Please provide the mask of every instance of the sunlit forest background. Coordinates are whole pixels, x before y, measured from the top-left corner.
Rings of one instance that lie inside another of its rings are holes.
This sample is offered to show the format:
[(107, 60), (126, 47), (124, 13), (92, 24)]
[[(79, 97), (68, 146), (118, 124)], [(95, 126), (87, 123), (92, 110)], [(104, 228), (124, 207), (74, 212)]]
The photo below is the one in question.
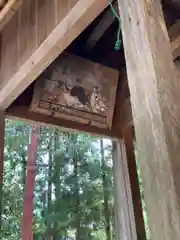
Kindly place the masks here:
[[(34, 198), (33, 223), (33, 240), (116, 240), (115, 225), (114, 189), (113, 176), (113, 145), (111, 141), (80, 133), (64, 132), (51, 127), (39, 127), (38, 148), (37, 146), (35, 162), (33, 166), (29, 164), (28, 155), (29, 145), (31, 141), (32, 125), (28, 125), (20, 121), (6, 120), (5, 128), (4, 169), (2, 195), (2, 202), (0, 209), (0, 239), (5, 240), (20, 240), (21, 238), (24, 201), (25, 192), (32, 191), (26, 183), (28, 171), (35, 175)], [(145, 225), (148, 240), (150, 239), (150, 235), (144, 199), (144, 194), (137, 153), (136, 153), (138, 173), (141, 193)]]
[[(64, 132), (57, 129), (41, 127), (36, 159), (35, 174), (34, 205), (34, 217), (33, 228), (35, 240), (47, 239), (56, 240), (104, 240), (106, 239), (111, 240), (115, 239), (114, 220), (113, 177), (112, 145), (111, 141), (99, 139), (85, 134)], [(1, 220), (2, 229), (0, 239), (5, 240), (17, 240), (21, 239), (21, 226), (23, 210), (24, 195), (28, 162), (28, 147), (32, 127), (21, 122), (6, 120), (5, 135), (5, 150), (4, 171), (3, 194), (2, 221)]]

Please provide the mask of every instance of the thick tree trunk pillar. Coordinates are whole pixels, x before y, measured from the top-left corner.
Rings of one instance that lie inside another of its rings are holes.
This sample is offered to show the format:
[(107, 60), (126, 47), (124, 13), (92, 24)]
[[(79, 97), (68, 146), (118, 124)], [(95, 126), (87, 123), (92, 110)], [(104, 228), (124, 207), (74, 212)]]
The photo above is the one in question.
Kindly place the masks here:
[(2, 197), (3, 198), (2, 194), (3, 190), (3, 169), (4, 163), (3, 165), (4, 159), (4, 135), (5, 125), (5, 121), (4, 112), (0, 112), (0, 232), (1, 230), (1, 219), (3, 207)]
[(145, 200), (147, 209), (150, 232), (152, 240), (161, 240), (180, 239), (180, 141), (180, 82), (177, 78), (173, 61), (171, 48), (162, 11), (161, 1), (153, 0), (149, 1), (145, 0), (118, 0), (121, 14), (123, 40), (125, 52), (127, 71), (132, 107), (140, 167), (143, 181)]
[(28, 153), (27, 174), (25, 187), (24, 200), (24, 209), (22, 223), (22, 240), (33, 240), (33, 213), (34, 193), (35, 180), (36, 168), (36, 163), (37, 149), (40, 131), (40, 127), (38, 126), (32, 126), (32, 131), (30, 143), (28, 151)]

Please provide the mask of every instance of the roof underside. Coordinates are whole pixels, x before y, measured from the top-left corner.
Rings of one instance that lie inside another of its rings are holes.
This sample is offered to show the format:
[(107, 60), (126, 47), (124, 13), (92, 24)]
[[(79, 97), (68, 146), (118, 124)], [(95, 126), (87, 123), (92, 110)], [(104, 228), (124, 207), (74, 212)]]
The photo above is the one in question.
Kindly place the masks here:
[[(117, 38), (117, 33), (119, 25), (118, 21), (113, 15), (110, 8), (106, 8), (84, 31), (80, 34), (66, 50), (67, 51), (74, 54), (109, 67), (114, 68), (120, 70), (125, 67), (125, 59), (124, 57), (123, 42), (120, 51), (115, 51), (114, 46), (116, 42)], [(165, 18), (168, 28), (176, 22), (180, 15), (180, 0), (163, 0), (163, 7)], [(32, 99), (32, 95), (34, 86), (33, 82), (14, 102), (9, 109), (15, 106), (25, 106), (29, 107)], [(56, 65), (56, 59), (53, 64)], [(125, 96), (128, 96), (128, 90)], [(22, 3), (22, 1), (19, 1), (19, 4)], [(115, 3), (115, 8), (118, 11)]]

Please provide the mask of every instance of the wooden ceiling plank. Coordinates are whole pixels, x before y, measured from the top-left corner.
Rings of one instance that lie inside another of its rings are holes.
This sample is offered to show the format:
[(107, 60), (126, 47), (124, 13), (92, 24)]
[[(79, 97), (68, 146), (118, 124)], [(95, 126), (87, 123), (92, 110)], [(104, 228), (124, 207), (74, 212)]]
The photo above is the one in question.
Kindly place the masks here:
[[(37, 47), (21, 66), (17, 70), (16, 72), (11, 74), (8, 78), (1, 79), (0, 86), (0, 109), (5, 109), (27, 88), (55, 59), (55, 58), (59, 56), (84, 29), (105, 9), (108, 4), (107, 0), (98, 0), (100, 1), (92, 0), (87, 1), (85, 0), (79, 0), (76, 4), (72, 9), (68, 9), (66, 16), (55, 26), (52, 32), (48, 33), (46, 39), (39, 46), (37, 43)], [(5, 67), (0, 69), (1, 73), (6, 71)], [(4, 47), (2, 43), (2, 48)], [(3, 60), (1, 58), (1, 63)], [(3, 32), (2, 37), (3, 39)], [(58, 11), (58, 9), (55, 10)], [(18, 42), (17, 45), (18, 48)]]

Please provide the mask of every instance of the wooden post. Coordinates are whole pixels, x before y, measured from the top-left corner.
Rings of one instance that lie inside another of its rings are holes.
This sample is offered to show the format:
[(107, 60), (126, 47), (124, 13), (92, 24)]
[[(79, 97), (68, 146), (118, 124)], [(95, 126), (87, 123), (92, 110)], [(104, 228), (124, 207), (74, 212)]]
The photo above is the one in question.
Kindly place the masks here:
[(0, 231), (1, 229), (1, 224), (2, 208), (2, 199), (3, 183), (3, 170), (4, 154), (4, 135), (5, 123), (4, 112), (0, 112)]
[(128, 80), (130, 91), (133, 115), (136, 137), (139, 159), (144, 187), (145, 200), (147, 209), (150, 232), (152, 240), (159, 240), (180, 239), (180, 161), (179, 159), (180, 153), (180, 82), (176, 75), (172, 56), (172, 52), (162, 11), (161, 1), (157, 1), (153, 0), (149, 1), (133, 0), (119, 0), (119, 8), (121, 13), (122, 25), (122, 30), (126, 61)]
[(128, 170), (126, 154), (125, 144), (124, 140), (119, 140), (121, 141), (113, 142), (113, 148), (114, 176), (115, 198), (115, 212), (116, 234), (116, 239), (119, 240), (136, 240), (137, 238), (135, 223), (134, 213), (133, 208), (131, 191), (130, 187), (130, 183)]
[(137, 237), (138, 240), (142, 240), (146, 239), (146, 235), (144, 222), (142, 204), (138, 176), (136, 162), (134, 145), (133, 136), (133, 131), (132, 127), (127, 127), (124, 131), (124, 137), (126, 152), (127, 158), (128, 172), (130, 181), (132, 197), (133, 205), (133, 209), (135, 218), (135, 222)]
[(33, 211), (34, 191), (35, 180), (36, 166), (36, 162), (37, 148), (39, 137), (40, 130), (39, 126), (35, 126), (33, 127), (32, 128), (32, 133), (29, 148), (28, 159), (27, 170), (27, 174), (25, 187), (24, 200), (24, 208), (22, 224), (22, 240), (33, 240), (33, 231), (32, 227), (33, 223)]

